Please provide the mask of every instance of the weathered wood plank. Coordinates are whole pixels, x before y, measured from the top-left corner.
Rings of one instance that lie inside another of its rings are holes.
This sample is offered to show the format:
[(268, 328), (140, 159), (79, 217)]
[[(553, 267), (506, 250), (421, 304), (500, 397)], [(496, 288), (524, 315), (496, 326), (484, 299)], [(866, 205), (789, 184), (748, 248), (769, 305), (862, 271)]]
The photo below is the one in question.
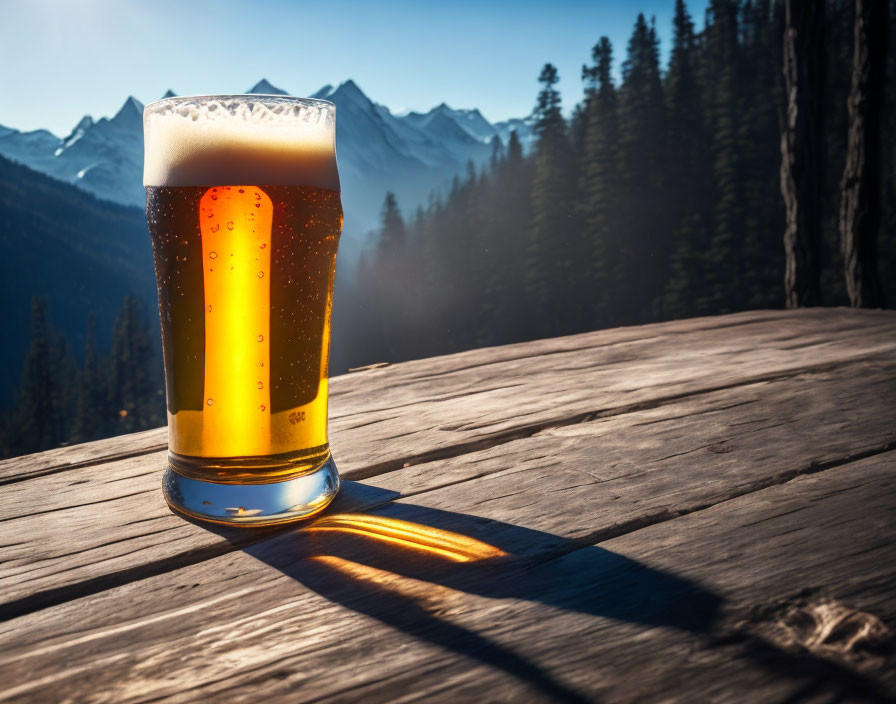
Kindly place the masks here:
[[(786, 480), (796, 475), (884, 449), (896, 441), (891, 409), (896, 407), (896, 364), (858, 363), (832, 371), (761, 383), (679, 400), (673, 404), (545, 431), (534, 436), (456, 458), (402, 469), (374, 478), (365, 493), (357, 486), (338, 501), (334, 511), (362, 510), (403, 497), (431, 508), (485, 515), (556, 534), (563, 541), (593, 542)], [(7, 533), (21, 538), (0, 549), (5, 568), (0, 578), (0, 614), (7, 618), (51, 604), (199, 561), (233, 550), (230, 540), (245, 544), (261, 539), (258, 532), (240, 532), (224, 537), (181, 520), (167, 511), (157, 486), (163, 460), (154, 468), (145, 466), (146, 458), (135, 458), (97, 467), (84, 468), (8, 486), (0, 497)], [(27, 502), (37, 482), (60, 508), (36, 515)]]
[[(393, 504), (375, 513), (384, 519), (398, 519), (477, 538), (509, 551), (516, 545), (537, 546), (527, 560), (502, 558), (461, 563), (378, 539), (376, 531), (320, 530), (293, 531), (235, 553), (59, 606), (0, 626), (0, 699), (109, 702), (227, 698), (233, 702), (283, 696), (295, 701), (405, 701), (409, 700), (570, 701), (884, 701), (894, 695), (894, 654), (862, 649), (861, 627), (876, 627), (875, 614), (892, 624), (896, 611), (892, 588), (896, 551), (892, 533), (896, 495), (893, 451), (769, 488), (590, 547), (520, 526), (418, 506)], [(794, 634), (776, 604), (834, 614), (821, 592), (858, 611), (823, 645)]]
[[(864, 358), (892, 357), (896, 349), (896, 316), (890, 311), (856, 311), (843, 308), (795, 311), (762, 311), (625, 328), (474, 351), (380, 368), (334, 378), (331, 385), (331, 435), (342, 474), (358, 478), (441, 457), (454, 456), (594, 413), (613, 414), (643, 405), (669, 402), (681, 395), (706, 392)], [(0, 483), (13, 482), (108, 459), (139, 455), (165, 448), (165, 430), (157, 430), (0, 462)]]

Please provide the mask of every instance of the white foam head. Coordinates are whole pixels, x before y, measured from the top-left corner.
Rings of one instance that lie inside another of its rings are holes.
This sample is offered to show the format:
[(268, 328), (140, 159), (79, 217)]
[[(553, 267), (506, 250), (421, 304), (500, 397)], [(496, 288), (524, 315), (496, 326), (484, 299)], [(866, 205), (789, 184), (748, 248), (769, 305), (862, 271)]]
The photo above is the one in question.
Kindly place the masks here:
[(327, 101), (278, 96), (252, 95), (221, 95), (217, 96), (175, 97), (154, 102), (146, 106), (144, 112), (144, 186), (286, 185), (307, 186), (340, 190), (335, 151), (335, 105)]

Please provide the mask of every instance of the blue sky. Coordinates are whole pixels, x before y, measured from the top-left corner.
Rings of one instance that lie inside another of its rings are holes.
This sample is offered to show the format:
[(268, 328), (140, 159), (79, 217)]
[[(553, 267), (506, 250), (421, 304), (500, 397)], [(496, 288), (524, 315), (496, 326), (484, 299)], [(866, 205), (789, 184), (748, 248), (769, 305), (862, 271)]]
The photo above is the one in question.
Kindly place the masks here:
[[(580, 71), (598, 37), (605, 34), (612, 39), (618, 66), (638, 12), (656, 16), (665, 61), (669, 46), (674, 0), (569, 0), (472, 2), (463, 0), (445, 2), (305, 0), (1, 0), (0, 5), (0, 91), (0, 124), (21, 129), (47, 128), (64, 136), (84, 114), (113, 115), (129, 93), (147, 103), (170, 88), (179, 94), (243, 92), (263, 77), (293, 94), (306, 96), (325, 84), (353, 78), (370, 97), (396, 111), (405, 109), (426, 110), (443, 101), (454, 107), (479, 107), (491, 121), (529, 114), (537, 91), (536, 75), (547, 60), (558, 66), (565, 106), (568, 110), (581, 96)], [(687, 3), (698, 27), (702, 26), (706, 0), (692, 0)]]

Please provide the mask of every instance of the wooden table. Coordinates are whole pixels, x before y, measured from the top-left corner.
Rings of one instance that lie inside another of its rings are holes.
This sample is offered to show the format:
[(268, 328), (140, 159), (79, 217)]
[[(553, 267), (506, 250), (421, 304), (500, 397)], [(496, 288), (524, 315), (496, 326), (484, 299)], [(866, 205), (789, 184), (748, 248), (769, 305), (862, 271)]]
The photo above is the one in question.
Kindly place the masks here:
[(322, 518), (284, 530), (228, 530), (189, 523), (169, 512), (159, 491), (167, 438), (164, 428), (2, 462), (0, 699), (32, 702), (243, 701), (655, 702), (886, 701), (896, 696), (893, 635), (896, 606), (896, 312), (815, 309), (795, 312), (759, 312), (617, 329), (373, 368), (332, 379), (330, 437), (345, 482), (340, 496)]

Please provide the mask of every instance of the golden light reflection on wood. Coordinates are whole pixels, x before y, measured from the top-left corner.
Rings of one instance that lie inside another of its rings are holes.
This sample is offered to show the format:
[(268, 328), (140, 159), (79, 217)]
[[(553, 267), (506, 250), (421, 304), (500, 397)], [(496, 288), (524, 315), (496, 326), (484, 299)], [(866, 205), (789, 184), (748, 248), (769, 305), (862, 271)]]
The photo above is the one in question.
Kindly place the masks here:
[(321, 519), (308, 527), (309, 531), (333, 531), (353, 534), (407, 548), (424, 552), (434, 556), (458, 562), (471, 562), (502, 557), (508, 555), (503, 550), (483, 542), (467, 536), (407, 521), (371, 515), (357, 514), (336, 514)]

